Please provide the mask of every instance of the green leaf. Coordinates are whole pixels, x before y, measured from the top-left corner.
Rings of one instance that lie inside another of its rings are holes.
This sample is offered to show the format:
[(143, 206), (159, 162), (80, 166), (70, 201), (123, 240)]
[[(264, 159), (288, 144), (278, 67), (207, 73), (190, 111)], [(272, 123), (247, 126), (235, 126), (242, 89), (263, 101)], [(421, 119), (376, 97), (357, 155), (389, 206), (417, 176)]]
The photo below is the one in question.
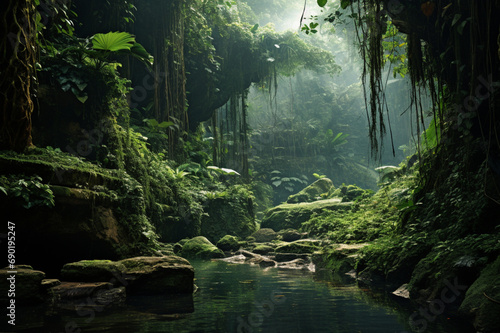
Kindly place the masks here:
[(158, 124), (158, 127), (161, 128), (167, 128), (176, 124), (173, 124), (175, 123), (168, 121), (169, 122), (165, 121), (161, 122), (163, 123)]
[(318, 6), (323, 7), (326, 5), (327, 1), (328, 0), (317, 0), (317, 2)]
[(282, 183), (280, 180), (278, 180), (271, 183), (276, 187), (280, 186)]
[(349, 0), (341, 0), (341, 5), (342, 9), (346, 9), (351, 3), (351, 1)]
[(110, 32), (105, 34), (99, 33), (94, 35), (92, 39), (93, 47), (94, 49), (114, 52), (124, 50), (130, 51), (136, 44), (134, 36), (129, 33), (125, 32)]
[(456, 14), (454, 17), (453, 21), (452, 22), (452, 26), (453, 26), (461, 19), (462, 15), (460, 14)]
[(256, 33), (259, 27), (259, 24), (255, 24), (251, 29), (250, 32), (255, 33)]

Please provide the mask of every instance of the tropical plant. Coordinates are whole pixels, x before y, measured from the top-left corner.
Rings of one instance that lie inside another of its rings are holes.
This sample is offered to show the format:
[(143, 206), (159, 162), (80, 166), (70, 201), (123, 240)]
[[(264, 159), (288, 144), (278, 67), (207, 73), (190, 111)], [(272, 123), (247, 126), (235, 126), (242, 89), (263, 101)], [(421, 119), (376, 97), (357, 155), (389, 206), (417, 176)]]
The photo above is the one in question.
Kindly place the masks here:
[(134, 36), (127, 32), (110, 32), (105, 34), (99, 33), (91, 37), (93, 49), (97, 51), (87, 53), (97, 61), (97, 66), (100, 67), (105, 61), (106, 63), (111, 55), (116, 55), (123, 54), (132, 56), (138, 59), (147, 65), (152, 66), (153, 64), (153, 58), (145, 49), (141, 44), (137, 43)]

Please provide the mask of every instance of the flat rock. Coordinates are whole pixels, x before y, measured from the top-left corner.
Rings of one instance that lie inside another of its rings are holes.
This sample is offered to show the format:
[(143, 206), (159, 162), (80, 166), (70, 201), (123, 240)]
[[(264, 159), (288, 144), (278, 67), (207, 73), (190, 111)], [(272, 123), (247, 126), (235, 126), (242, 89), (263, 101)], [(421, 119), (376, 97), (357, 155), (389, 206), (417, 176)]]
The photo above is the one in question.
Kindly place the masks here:
[(172, 294), (193, 293), (194, 270), (190, 263), (186, 259), (176, 256), (164, 256), (162, 257), (138, 257), (121, 260), (120, 262), (126, 269), (124, 277), (127, 290), (132, 293), (145, 294)]
[(291, 269), (296, 270), (313, 271), (314, 273), (314, 266), (310, 261), (302, 259), (298, 258), (300, 259), (297, 259), (285, 262), (278, 263), (278, 268), (283, 269)]
[[(12, 268), (0, 269), (0, 290), (2, 291), (0, 294), (0, 302), (9, 301), (8, 292), (11, 287), (11, 281), (15, 281), (15, 297), (16, 303), (26, 304), (27, 303), (34, 304), (43, 302), (46, 297), (45, 290), (42, 286), (41, 283), (45, 276), (44, 272), (32, 269), (31, 266), (23, 265), (19, 265)], [(14, 280), (8, 280), (13, 276)]]
[(125, 271), (125, 267), (123, 264), (109, 260), (82, 260), (82, 261), (65, 264), (61, 271), (61, 279), (65, 281), (82, 282), (99, 282), (103, 281), (110, 282), (110, 281), (117, 282), (117, 277), (121, 276)]

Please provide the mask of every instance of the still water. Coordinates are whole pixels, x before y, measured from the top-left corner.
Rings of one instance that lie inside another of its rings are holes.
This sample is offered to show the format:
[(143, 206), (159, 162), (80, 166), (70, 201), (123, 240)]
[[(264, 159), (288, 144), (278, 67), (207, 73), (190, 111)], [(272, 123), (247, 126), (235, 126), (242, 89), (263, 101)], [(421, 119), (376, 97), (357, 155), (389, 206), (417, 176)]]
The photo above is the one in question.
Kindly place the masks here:
[[(264, 270), (259, 267), (245, 264), (235, 265), (222, 262), (202, 262), (194, 261), (196, 284), (199, 288), (193, 297), (184, 297), (178, 298), (157, 296), (153, 297), (135, 298), (119, 311), (112, 313), (96, 313), (94, 318), (69, 313), (44, 319), (43, 327), (20, 330), (24, 332), (55, 332), (72, 332), (76, 333), (93, 332), (121, 333), (128, 332), (150, 333), (155, 332), (191, 333), (206, 332), (269, 332), (288, 333), (299, 332), (314, 333), (318, 332), (353, 333), (393, 333), (412, 332), (409, 319), (417, 308), (384, 292), (378, 292), (358, 286), (352, 281), (340, 283), (329, 277), (322, 277), (317, 274), (272, 268)], [(420, 321), (418, 327), (420, 332), (434, 333), (441, 332), (466, 333), (475, 332), (467, 325), (443, 314), (431, 322), (418, 315), (413, 318)]]

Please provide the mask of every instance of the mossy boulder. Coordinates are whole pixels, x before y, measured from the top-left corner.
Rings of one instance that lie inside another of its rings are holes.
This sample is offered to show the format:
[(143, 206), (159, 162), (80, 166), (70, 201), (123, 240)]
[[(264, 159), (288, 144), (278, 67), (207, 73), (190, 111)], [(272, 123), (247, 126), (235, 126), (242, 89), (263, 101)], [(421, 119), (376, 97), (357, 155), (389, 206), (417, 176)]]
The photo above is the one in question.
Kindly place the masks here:
[(194, 270), (190, 263), (186, 259), (176, 256), (164, 256), (162, 257), (137, 257), (121, 260), (119, 263), (124, 266), (126, 270), (124, 276), (127, 292), (138, 294), (172, 294), (193, 293)]
[(116, 277), (122, 275), (126, 269), (121, 263), (108, 260), (83, 260), (78, 262), (70, 263), (64, 265), (61, 271), (61, 279), (65, 281), (92, 282), (103, 282), (116, 281)]
[(309, 202), (316, 201), (321, 199), (321, 195), (330, 192), (334, 187), (333, 183), (330, 179), (326, 178), (321, 178), (316, 181), (299, 192), (295, 194), (289, 196), (286, 203), (292, 203)]
[(320, 213), (324, 210), (339, 211), (345, 211), (351, 208), (352, 203), (348, 202), (341, 202), (341, 199), (337, 198), (332, 198), (330, 199), (320, 200), (313, 202), (306, 202), (294, 204), (282, 204), (267, 211), (261, 223), (261, 228), (271, 228), (276, 231), (290, 228), (295, 229), (299, 229), (303, 223), (309, 220), (314, 213)]
[(292, 242), (298, 240), (307, 236), (307, 233), (302, 233), (294, 229), (283, 229), (285, 230), (280, 230), (278, 233), (281, 237), (283, 241), (288, 242)]
[(359, 187), (355, 185), (343, 185), (336, 189), (327, 196), (330, 198), (340, 198), (342, 202), (350, 202), (359, 199), (371, 196), (374, 192), (370, 190), (366, 190)]
[[(4, 303), (10, 301), (8, 296), (11, 286), (14, 287), (16, 304), (34, 304), (43, 302), (45, 298), (45, 290), (42, 286), (42, 281), (45, 277), (45, 272), (34, 270), (29, 266), (25, 265), (17, 265), (13, 269), (7, 268), (0, 269), (0, 290), (3, 290), (0, 294), (0, 303)], [(8, 272), (16, 270), (15, 274)], [(14, 279), (11, 278), (14, 274)]]
[(224, 257), (224, 253), (212, 243), (204, 236), (198, 236), (191, 239), (184, 244), (180, 253), (181, 256), (187, 258), (209, 259), (216, 258), (220, 258)]
[(325, 269), (330, 271), (335, 274), (344, 274), (352, 270), (356, 267), (356, 261), (358, 256), (358, 252), (369, 244), (364, 243), (362, 244), (332, 244), (324, 247), (319, 251), (315, 252), (312, 257), (312, 262), (316, 265), (317, 269)]
[(496, 332), (500, 331), (500, 322), (497, 317), (500, 312), (500, 256), (494, 262), (483, 269), (479, 277), (470, 287), (465, 294), (465, 298), (458, 311), (463, 315), (473, 319), (476, 330), (483, 332)]
[(227, 234), (228, 231), (241, 238), (247, 237), (257, 229), (257, 225), (255, 219), (252, 197), (252, 193), (245, 187), (241, 185), (233, 185), (224, 192), (218, 193), (217, 198), (207, 198), (203, 205), (205, 214), (202, 216), (201, 225), (201, 234), (214, 243)]
[(278, 239), (278, 235), (273, 229), (269, 228), (262, 228), (254, 232), (251, 236), (255, 242), (259, 243), (270, 242), (274, 240)]
[(237, 237), (232, 235), (226, 235), (219, 240), (216, 245), (218, 248), (224, 251), (235, 251), (239, 249), (240, 248), (240, 244)]

